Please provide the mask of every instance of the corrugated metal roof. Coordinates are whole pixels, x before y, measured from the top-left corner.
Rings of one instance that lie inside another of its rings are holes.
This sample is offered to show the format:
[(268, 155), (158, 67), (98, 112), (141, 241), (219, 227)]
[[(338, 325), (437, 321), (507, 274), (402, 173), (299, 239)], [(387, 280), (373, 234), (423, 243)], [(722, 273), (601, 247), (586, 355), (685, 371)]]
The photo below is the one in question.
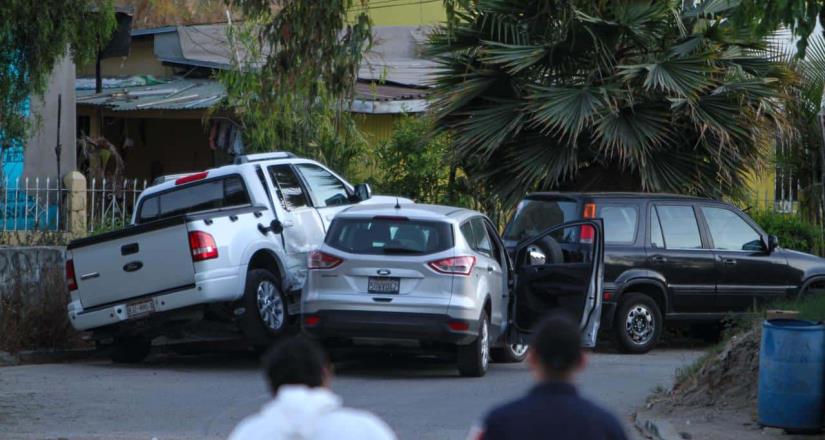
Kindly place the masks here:
[(217, 81), (205, 79), (174, 79), (166, 81), (155, 80), (152, 85), (134, 85), (134, 78), (126, 79), (124, 85), (120, 86), (117, 81), (110, 80), (104, 83), (108, 87), (99, 94), (95, 94), (93, 90), (86, 89), (89, 79), (79, 78), (76, 84), (77, 105), (101, 106), (116, 111), (159, 110), (181, 110), (204, 109), (215, 105), (225, 98), (226, 94), (224, 87)]
[[(117, 79), (107, 78), (103, 80), (104, 90), (99, 94), (94, 93), (94, 79), (80, 77), (76, 81), (76, 97), (77, 105), (96, 106), (105, 107), (114, 111), (165, 110), (184, 110), (203, 109), (218, 105), (226, 96), (225, 88), (217, 81), (206, 79), (184, 79), (178, 78), (163, 80), (148, 76)], [(413, 101), (425, 99), (428, 93), (427, 89), (405, 87), (394, 85), (358, 82), (355, 89), (355, 100), (365, 102)]]

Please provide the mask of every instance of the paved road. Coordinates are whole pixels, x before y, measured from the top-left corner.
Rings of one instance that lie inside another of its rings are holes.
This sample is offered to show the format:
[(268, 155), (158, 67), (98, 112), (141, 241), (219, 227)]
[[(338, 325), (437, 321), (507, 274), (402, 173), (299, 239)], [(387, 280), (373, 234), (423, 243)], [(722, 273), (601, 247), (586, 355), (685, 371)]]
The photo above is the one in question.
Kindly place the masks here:
[[(0, 368), (0, 439), (222, 439), (242, 417), (255, 411), (267, 398), (263, 379), (252, 356), (240, 353), (190, 356), (159, 355), (138, 366), (122, 366), (103, 361)], [(452, 366), (440, 361), (424, 359), (359, 357), (336, 366), (339, 372), (333, 387), (348, 405), (374, 411), (391, 425), (402, 439), (463, 439), (469, 427), (493, 405), (521, 394), (531, 385), (531, 379), (525, 365), (493, 365), (487, 376), (480, 379), (460, 379)], [(671, 383), (675, 369), (693, 360), (701, 353), (696, 349), (659, 349), (642, 357), (600, 352), (590, 355), (590, 365), (579, 381), (583, 392), (627, 420), (654, 387)]]

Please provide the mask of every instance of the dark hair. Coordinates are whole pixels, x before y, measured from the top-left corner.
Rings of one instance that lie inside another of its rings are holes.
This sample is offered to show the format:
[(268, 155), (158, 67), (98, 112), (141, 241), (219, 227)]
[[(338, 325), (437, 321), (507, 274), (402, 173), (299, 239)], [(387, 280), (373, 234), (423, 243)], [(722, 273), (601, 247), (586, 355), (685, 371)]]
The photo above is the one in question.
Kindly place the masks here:
[(305, 385), (309, 387), (319, 387), (323, 385), (329, 365), (327, 356), (316, 342), (304, 336), (296, 336), (276, 342), (264, 355), (262, 359), (267, 379), (272, 393), (276, 394), (282, 385)]
[(547, 376), (554, 377), (572, 372), (580, 362), (582, 357), (581, 342), (581, 335), (577, 324), (568, 314), (557, 312), (542, 320), (537, 327), (531, 342), (531, 346)]

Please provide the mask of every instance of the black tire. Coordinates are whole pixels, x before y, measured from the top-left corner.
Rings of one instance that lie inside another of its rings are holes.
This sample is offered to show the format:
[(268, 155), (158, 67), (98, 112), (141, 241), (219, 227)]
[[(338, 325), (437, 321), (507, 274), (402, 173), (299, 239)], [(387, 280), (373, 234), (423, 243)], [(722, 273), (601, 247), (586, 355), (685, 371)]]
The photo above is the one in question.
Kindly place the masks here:
[(149, 354), (151, 350), (151, 340), (138, 336), (121, 336), (115, 338), (113, 343), (108, 348), (109, 352), (109, 356), (114, 363), (119, 363), (130, 364), (142, 362)]
[(664, 323), (660, 309), (655, 300), (649, 296), (636, 292), (623, 294), (614, 319), (614, 331), (620, 352), (632, 354), (641, 354), (649, 352), (657, 343), (662, 333)]
[[(283, 333), (287, 327), (288, 321), (287, 305), (278, 280), (271, 272), (265, 269), (253, 269), (248, 272), (244, 293), (240, 306), (244, 311), (238, 316), (237, 325), (252, 346), (258, 348), (265, 348), (277, 337)], [(263, 299), (259, 304), (259, 288), (267, 291), (261, 294)], [(269, 296), (269, 301), (265, 300)]]
[(508, 344), (503, 347), (492, 348), (490, 352), (492, 361), (499, 363), (522, 363), (527, 356), (527, 349), (526, 345), (516, 344)]
[(466, 377), (481, 377), (485, 375), (488, 369), (490, 360), (489, 355), (489, 319), (484, 311), (479, 321), (479, 328), (478, 335), (472, 343), (465, 345), (459, 345), (457, 348), (457, 364), (460, 375)]

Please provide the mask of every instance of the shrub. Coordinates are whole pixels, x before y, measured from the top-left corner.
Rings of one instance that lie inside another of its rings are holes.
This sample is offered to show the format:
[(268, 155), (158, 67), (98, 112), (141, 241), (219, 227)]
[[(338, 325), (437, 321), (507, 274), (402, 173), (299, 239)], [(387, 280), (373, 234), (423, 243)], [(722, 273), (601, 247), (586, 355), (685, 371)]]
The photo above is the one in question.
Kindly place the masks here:
[(769, 211), (759, 211), (750, 215), (768, 234), (775, 235), (779, 238), (779, 242), (782, 247), (786, 248), (819, 255), (823, 255), (823, 234), (821, 228), (815, 224), (809, 223), (797, 215), (777, 213)]
[(67, 316), (66, 305), (68, 301), (68, 295), (62, 271), (56, 268), (44, 270), (38, 283), (25, 282), (20, 275), (0, 290), (0, 351), (16, 352), (27, 349), (49, 349), (78, 347), (80, 343), (79, 334), (72, 327)]

